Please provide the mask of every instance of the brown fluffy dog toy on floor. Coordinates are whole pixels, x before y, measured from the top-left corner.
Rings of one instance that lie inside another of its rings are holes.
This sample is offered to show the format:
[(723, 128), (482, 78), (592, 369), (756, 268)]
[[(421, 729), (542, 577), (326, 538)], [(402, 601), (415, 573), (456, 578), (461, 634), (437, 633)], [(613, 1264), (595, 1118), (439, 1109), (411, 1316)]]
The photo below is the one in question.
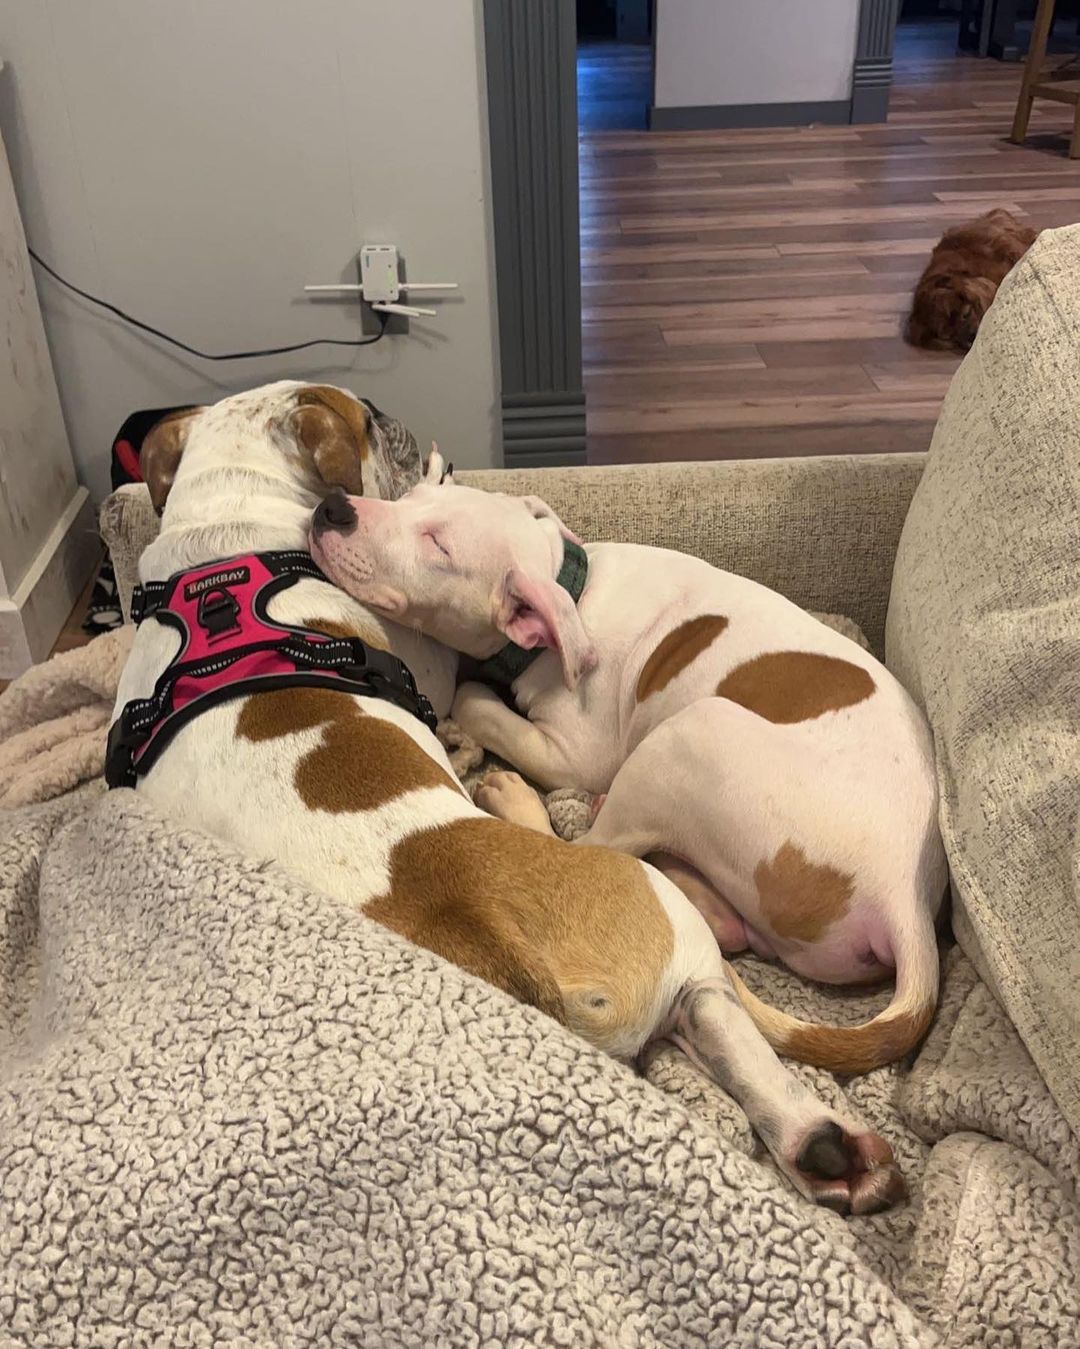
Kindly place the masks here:
[(982, 319), (993, 300), (1002, 281), (1035, 240), (1039, 232), (1023, 224), (1005, 209), (994, 209), (970, 223), (948, 230), (933, 250), (932, 256), (916, 287), (912, 307), (903, 335), (910, 345), (931, 349), (965, 351), (970, 348)]

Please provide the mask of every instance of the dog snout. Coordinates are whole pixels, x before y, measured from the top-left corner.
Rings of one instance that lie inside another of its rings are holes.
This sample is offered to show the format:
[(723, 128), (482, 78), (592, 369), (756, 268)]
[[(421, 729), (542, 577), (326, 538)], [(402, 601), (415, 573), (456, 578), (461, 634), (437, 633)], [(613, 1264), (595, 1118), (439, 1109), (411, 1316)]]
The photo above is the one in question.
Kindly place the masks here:
[(312, 533), (316, 539), (330, 531), (349, 535), (356, 527), (358, 517), (354, 507), (347, 497), (340, 493), (334, 493), (323, 500), (315, 510), (312, 521)]

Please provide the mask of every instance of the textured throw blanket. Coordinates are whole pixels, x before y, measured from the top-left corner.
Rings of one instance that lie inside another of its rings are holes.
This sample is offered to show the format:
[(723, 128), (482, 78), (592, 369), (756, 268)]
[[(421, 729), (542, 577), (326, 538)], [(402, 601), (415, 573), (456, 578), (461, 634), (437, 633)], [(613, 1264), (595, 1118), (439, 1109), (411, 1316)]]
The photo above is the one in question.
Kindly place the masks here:
[(106, 739), (120, 676), (132, 645), (135, 627), (128, 625), (104, 634), (85, 646), (57, 656), (29, 670), (0, 695), (0, 807), (13, 807), (46, 800), (103, 773)]
[[(92, 784), (42, 804), (0, 812), (0, 1345), (571, 1345), (1063, 1346), (1080, 1342), (1080, 1149), (1007, 1018), (957, 949), (946, 952), (943, 1006), (913, 1068), (889, 1067), (844, 1084), (818, 1070), (798, 1069), (826, 1099), (844, 1093), (893, 1144), (915, 1193), (893, 1213), (845, 1221), (798, 1198), (757, 1151), (740, 1109), (673, 1051), (662, 1048), (639, 1076), (602, 1056), (549, 1020), (258, 861), (157, 817), (132, 793)], [(888, 998), (810, 988), (784, 972), (747, 959), (739, 969), (754, 987), (791, 1012), (843, 1021), (863, 1019)], [(557, 826), (568, 835), (583, 825), (585, 801), (562, 792), (550, 803)]]

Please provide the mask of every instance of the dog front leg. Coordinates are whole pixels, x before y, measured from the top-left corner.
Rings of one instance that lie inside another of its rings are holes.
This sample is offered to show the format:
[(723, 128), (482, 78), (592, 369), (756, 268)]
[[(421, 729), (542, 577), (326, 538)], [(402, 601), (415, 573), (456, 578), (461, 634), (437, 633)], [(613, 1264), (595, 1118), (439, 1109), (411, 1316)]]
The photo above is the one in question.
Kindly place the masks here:
[(854, 1118), (829, 1109), (783, 1065), (742, 1006), (729, 979), (725, 974), (691, 983), (683, 991), (674, 1007), (667, 1035), (702, 1070), (736, 1099), (782, 1171), (807, 1199), (841, 1213), (866, 1214), (889, 1208), (905, 1196), (906, 1188), (887, 1142)]
[(479, 683), (465, 683), (458, 689), (450, 715), (466, 733), (486, 750), (507, 761), (546, 790), (579, 785), (574, 769), (562, 748), (539, 727), (507, 706), (493, 690)]

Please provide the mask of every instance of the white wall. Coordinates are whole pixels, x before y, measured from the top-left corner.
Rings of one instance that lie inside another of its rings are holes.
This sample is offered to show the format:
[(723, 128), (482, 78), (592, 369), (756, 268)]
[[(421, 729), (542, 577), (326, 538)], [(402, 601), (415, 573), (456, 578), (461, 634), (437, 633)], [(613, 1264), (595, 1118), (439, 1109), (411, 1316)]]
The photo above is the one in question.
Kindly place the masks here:
[(835, 101), (850, 98), (858, 18), (859, 0), (657, 0), (655, 70), (655, 106), (668, 107)]
[(28, 238), (35, 249), (74, 282), (196, 346), (213, 351), (278, 345), (317, 336), (360, 337), (358, 310), (338, 301), (313, 303), (302, 295), (303, 283), (356, 280), (354, 258), (362, 241), (398, 243), (414, 280), (459, 280), (461, 297), (440, 301), (438, 320), (412, 320), (411, 333), (359, 351), (323, 347), (293, 356), (214, 365), (186, 357), (101, 315), (39, 275), (38, 285), (63, 408), (80, 475), (98, 497), (107, 491), (108, 447), (121, 419), (134, 408), (210, 399), (285, 375), (341, 383), (406, 421), (423, 443), (435, 436), (459, 466), (498, 463), (497, 349), (480, 0), (227, 0), (5, 0), (0, 38), (0, 117)]

